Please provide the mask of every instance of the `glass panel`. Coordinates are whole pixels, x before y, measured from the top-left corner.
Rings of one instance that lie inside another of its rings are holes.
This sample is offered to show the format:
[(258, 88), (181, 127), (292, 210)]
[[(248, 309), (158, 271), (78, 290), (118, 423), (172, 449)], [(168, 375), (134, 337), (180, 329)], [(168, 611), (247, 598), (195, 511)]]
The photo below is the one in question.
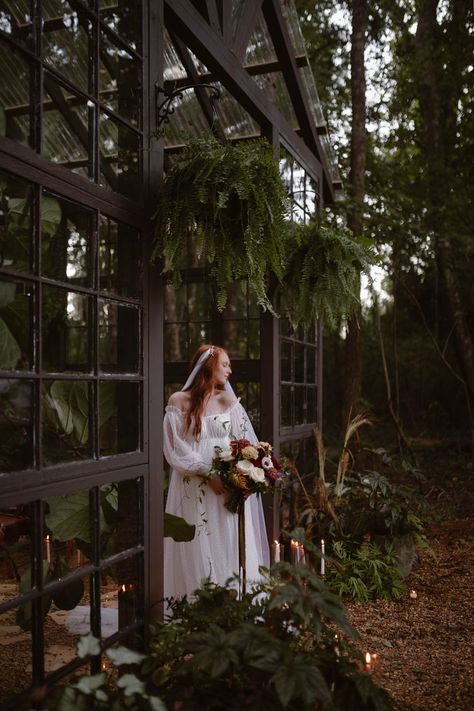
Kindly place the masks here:
[(81, 372), (90, 370), (89, 357), (89, 331), (88, 327), (91, 302), (91, 297), (64, 289), (42, 285), (42, 317), (43, 339), (42, 346), (43, 370), (54, 372)]
[(93, 142), (90, 138), (93, 134), (93, 125), (95, 108), (93, 103), (66, 89), (45, 72), (44, 77), (44, 90), (45, 102), (43, 106), (43, 132), (42, 155), (55, 163), (60, 164), (85, 177), (91, 177), (93, 173)]
[(211, 323), (189, 323), (189, 333), (188, 352), (187, 359), (191, 359), (192, 356), (197, 348), (203, 343), (208, 343), (212, 341), (211, 332)]
[(111, 301), (99, 300), (98, 307), (99, 342), (99, 367), (102, 372), (138, 373), (139, 367), (139, 346), (140, 342), (139, 325), (139, 310), (135, 307), (121, 305)]
[(33, 385), (31, 381), (15, 379), (0, 379), (0, 473), (24, 469), (32, 467), (34, 462), (33, 418)]
[(223, 346), (228, 353), (230, 358), (247, 358), (247, 321), (226, 320), (222, 322), (222, 340)]
[(187, 294), (188, 316), (190, 320), (205, 320), (211, 318), (213, 302), (212, 287), (210, 283), (189, 283), (187, 286)]
[(8, 280), (0, 278), (0, 370), (31, 370), (33, 366), (33, 338), (32, 323), (34, 287), (31, 283), (14, 280)]
[(252, 424), (258, 436), (260, 429), (260, 383), (256, 382), (249, 382), (247, 389), (247, 397), (245, 407), (250, 418)]
[(141, 0), (99, 0), (99, 11), (101, 20), (111, 29), (121, 36), (132, 48), (140, 51), (141, 5)]
[(141, 67), (140, 62), (136, 60), (126, 51), (109, 40), (106, 34), (102, 31), (100, 55), (101, 59), (99, 70), (99, 97), (102, 103), (137, 127), (140, 121), (141, 73)]
[(188, 344), (187, 328), (187, 324), (165, 324), (165, 341), (164, 345), (165, 353), (165, 360), (168, 362), (172, 362), (188, 360), (187, 342)]
[(94, 228), (93, 220), (94, 216), (93, 212), (57, 196), (44, 192), (42, 196), (41, 225), (41, 249), (42, 259), (41, 264), (42, 274), (50, 278), (72, 282), (79, 285), (92, 285), (91, 248), (91, 240)]
[(317, 389), (314, 387), (307, 389), (307, 422), (316, 423), (317, 421)]
[(99, 220), (99, 289), (103, 291), (112, 292), (122, 296), (137, 297), (141, 294), (142, 276), (141, 237), (140, 233), (132, 227), (115, 221), (101, 214)]
[[(5, 136), (24, 145), (33, 145), (31, 122), (30, 90), (32, 81), (32, 75), (31, 66), (21, 54), (10, 47), (0, 42), (0, 136)], [(0, 29), (2, 26), (2, 12), (0, 8)]]
[(20, 272), (30, 272), (32, 264), (32, 209), (34, 197), (34, 190), (33, 186), (11, 175), (0, 171), (0, 266)]
[(316, 349), (312, 348), (306, 348), (307, 366), (307, 373), (306, 382), (311, 383), (316, 383), (316, 359), (317, 353)]
[(91, 457), (92, 451), (89, 422), (89, 404), (91, 400), (91, 384), (84, 381), (48, 380), (42, 383), (42, 429), (43, 465), (50, 465), (62, 462), (80, 461)]
[(88, 80), (89, 38), (91, 23), (82, 12), (78, 14), (66, 0), (50, 0), (43, 4), (43, 58), (45, 63), (62, 74), (73, 84), (84, 91), (88, 91)]
[(293, 390), (292, 386), (286, 385), (281, 385), (281, 424), (283, 427), (292, 425), (292, 400)]
[(304, 424), (306, 420), (305, 415), (305, 388), (299, 387), (295, 387), (294, 392), (295, 416), (294, 424), (297, 425)]
[(186, 320), (187, 316), (187, 305), (188, 303), (185, 285), (177, 289), (171, 284), (167, 284), (165, 292), (165, 321), (173, 322)]
[(26, 45), (32, 45), (33, 41), (33, 32), (32, 19), (30, 11), (30, 2), (15, 2), (0, 0), (0, 30), (9, 35), (17, 41)]
[(100, 540), (101, 544), (101, 558), (104, 559), (137, 545), (141, 542), (141, 521), (140, 508), (141, 487), (139, 478), (126, 481), (107, 484), (100, 488), (100, 498), (102, 511)]
[(292, 382), (292, 351), (293, 345), (286, 341), (281, 341), (281, 380), (283, 381)]
[(141, 556), (134, 556), (107, 568), (101, 573), (101, 611), (102, 637), (105, 638), (110, 636), (120, 629), (142, 618), (141, 594), (139, 582), (140, 578)]
[(294, 344), (294, 365), (295, 371), (294, 375), (295, 379), (295, 382), (304, 382), (304, 353), (305, 349), (303, 345), (299, 344)]
[(132, 452), (140, 449), (140, 387), (138, 383), (131, 382), (103, 381), (99, 387), (99, 422), (100, 456), (107, 456), (127, 452)]
[(70, 494), (47, 498), (44, 503), (44, 530), (45, 534), (44, 547), (44, 556), (54, 567), (62, 563), (61, 574), (57, 577), (63, 577), (72, 571), (89, 564), (92, 559), (91, 526), (92, 515), (88, 490), (83, 490)]
[(252, 319), (248, 321), (248, 357), (252, 359), (258, 359), (260, 356), (260, 321), (256, 319)]
[(105, 112), (101, 112), (99, 127), (99, 148), (101, 157), (100, 174), (100, 182), (115, 191), (126, 194), (130, 198), (137, 198), (139, 194), (139, 186), (138, 182), (140, 167), (139, 163), (140, 139), (138, 134), (112, 118)]
[(247, 281), (241, 281), (239, 282), (234, 282), (229, 289), (227, 305), (223, 312), (224, 318), (244, 318), (247, 314)]

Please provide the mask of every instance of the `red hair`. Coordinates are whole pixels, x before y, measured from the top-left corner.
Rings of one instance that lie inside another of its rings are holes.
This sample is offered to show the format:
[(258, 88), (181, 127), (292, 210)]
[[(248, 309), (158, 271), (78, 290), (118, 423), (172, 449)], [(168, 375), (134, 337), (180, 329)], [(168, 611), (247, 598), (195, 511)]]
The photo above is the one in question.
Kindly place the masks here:
[(211, 393), (216, 383), (216, 372), (218, 364), (218, 359), (221, 354), (227, 355), (226, 351), (219, 347), (208, 344), (203, 344), (196, 350), (191, 361), (190, 370), (194, 368), (198, 360), (204, 352), (210, 348), (214, 348), (212, 354), (202, 363), (201, 367), (188, 391), (190, 395), (190, 407), (186, 414), (185, 421), (185, 431), (188, 431), (194, 419), (194, 435), (195, 439), (199, 439), (202, 427), (202, 416), (208, 397)]

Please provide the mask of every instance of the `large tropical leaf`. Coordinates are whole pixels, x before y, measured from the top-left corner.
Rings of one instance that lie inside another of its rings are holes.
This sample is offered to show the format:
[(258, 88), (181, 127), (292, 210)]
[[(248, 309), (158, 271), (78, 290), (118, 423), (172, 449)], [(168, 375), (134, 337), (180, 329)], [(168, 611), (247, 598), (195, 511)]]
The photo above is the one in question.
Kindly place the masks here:
[(21, 350), (16, 340), (4, 320), (0, 317), (0, 369), (10, 370), (15, 368), (21, 356)]
[[(53, 497), (47, 499), (49, 510), (45, 517), (45, 522), (53, 537), (61, 541), (65, 541), (76, 538), (90, 544), (89, 495), (87, 491), (81, 491), (76, 493), (63, 496)], [(102, 532), (108, 528), (101, 508), (100, 509), (100, 529)]]

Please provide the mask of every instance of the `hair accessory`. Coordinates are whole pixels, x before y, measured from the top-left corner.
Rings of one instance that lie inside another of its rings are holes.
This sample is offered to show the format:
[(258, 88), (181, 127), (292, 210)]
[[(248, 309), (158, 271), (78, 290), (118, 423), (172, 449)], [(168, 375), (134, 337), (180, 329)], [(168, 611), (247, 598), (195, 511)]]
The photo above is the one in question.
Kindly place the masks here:
[(215, 351), (215, 347), (212, 345), (211, 347), (210, 345), (209, 352), (209, 357), (213, 356)]
[[(216, 347), (212, 345), (207, 350), (202, 353), (197, 362), (195, 366), (190, 374), (181, 390), (181, 391), (185, 391), (189, 389), (192, 385), (204, 362), (210, 357), (214, 355), (216, 351)], [(225, 386), (225, 390), (234, 393), (233, 389), (231, 385), (227, 379)]]

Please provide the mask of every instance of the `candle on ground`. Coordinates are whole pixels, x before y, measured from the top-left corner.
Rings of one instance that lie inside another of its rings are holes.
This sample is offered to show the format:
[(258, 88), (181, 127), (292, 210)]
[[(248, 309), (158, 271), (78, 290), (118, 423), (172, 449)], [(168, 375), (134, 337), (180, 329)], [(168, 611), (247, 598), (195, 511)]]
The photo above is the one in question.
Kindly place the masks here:
[(321, 539), (321, 555), (320, 568), (320, 572), (321, 576), (325, 576), (325, 544), (324, 539)]
[(295, 540), (291, 540), (291, 562), (294, 564), (298, 563), (299, 559), (299, 555), (298, 544)]
[(51, 564), (51, 539), (49, 535), (47, 535), (44, 540), (45, 544), (46, 561)]
[(276, 563), (280, 562), (280, 544), (276, 539), (272, 545), (273, 562)]

